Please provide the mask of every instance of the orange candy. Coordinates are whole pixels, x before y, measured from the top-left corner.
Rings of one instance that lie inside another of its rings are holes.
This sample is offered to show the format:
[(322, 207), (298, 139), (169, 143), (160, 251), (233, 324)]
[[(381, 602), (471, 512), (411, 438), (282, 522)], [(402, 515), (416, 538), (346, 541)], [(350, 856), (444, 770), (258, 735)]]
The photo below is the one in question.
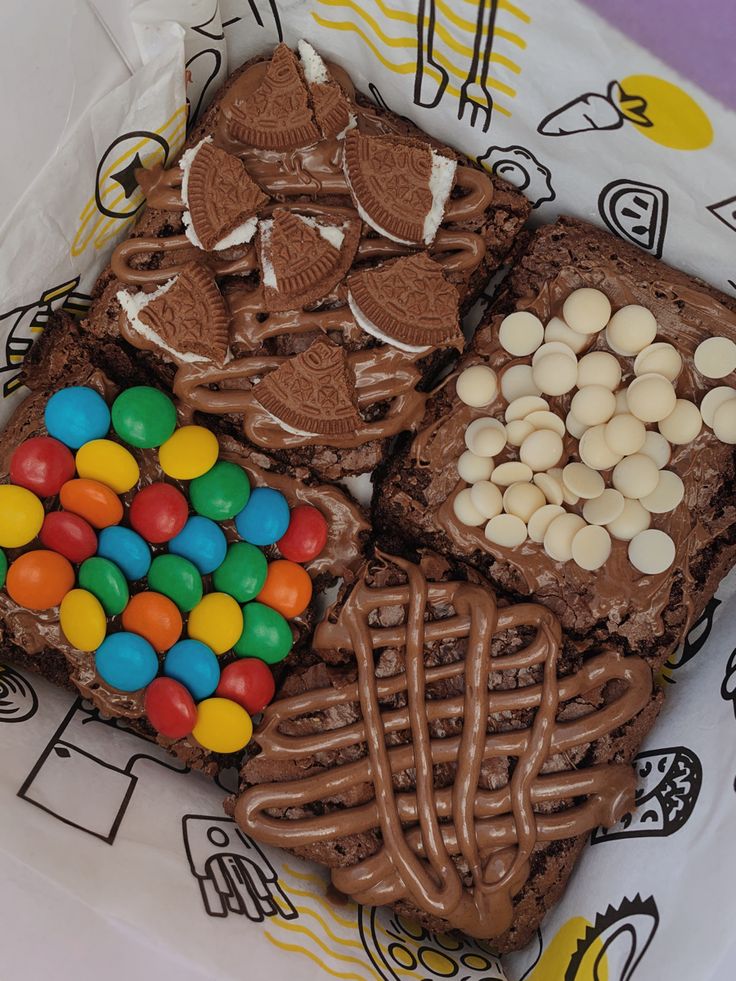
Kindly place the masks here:
[(298, 616), (307, 608), (312, 596), (312, 581), (303, 567), (289, 560), (281, 559), (269, 563), (265, 583), (257, 598), (258, 601), (276, 610), (288, 619)]
[(132, 596), (122, 615), (122, 624), (124, 629), (144, 637), (160, 653), (172, 647), (180, 638), (183, 625), (181, 615), (176, 605), (167, 597), (160, 593), (149, 591), (145, 591)]
[(73, 567), (66, 558), (55, 552), (47, 550), (35, 550), (20, 555), (10, 566), (7, 574), (6, 589), (10, 596), (18, 605), (31, 610), (45, 610), (59, 605), (64, 596), (73, 588), (75, 579)]
[(111, 488), (94, 479), (78, 478), (66, 482), (60, 489), (60, 501), (62, 508), (83, 517), (94, 527), (99, 529), (118, 524), (123, 517), (123, 506), (121, 501)]

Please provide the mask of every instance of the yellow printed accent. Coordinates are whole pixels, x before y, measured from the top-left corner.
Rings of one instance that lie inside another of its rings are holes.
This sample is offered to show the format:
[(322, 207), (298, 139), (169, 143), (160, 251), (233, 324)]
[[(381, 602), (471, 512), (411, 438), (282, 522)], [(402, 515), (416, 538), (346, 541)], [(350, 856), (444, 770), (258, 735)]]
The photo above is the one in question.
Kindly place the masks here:
[[(468, 58), (472, 58), (473, 52), (472, 48), (459, 42), (441, 23), (435, 23), (435, 32), (451, 49)], [(490, 62), (500, 64), (508, 68), (516, 73), (521, 73), (521, 68), (517, 63), (502, 55), (492, 52), (490, 58)]]
[[(449, 70), (452, 74), (461, 79), (465, 80), (466, 75), (446, 58), (439, 51), (435, 51), (434, 56), (438, 63)], [(485, 80), (486, 86), (499, 90), (513, 98), (516, 94), (515, 90), (489, 76)], [(469, 81), (482, 82), (482, 76), (476, 74), (476, 78)]]
[[(416, 25), (417, 19), (417, 15), (406, 11), (401, 11), (391, 7), (381, 0), (374, 0), (375, 4), (385, 16), (389, 19), (411, 24)], [(329, 4), (332, 0), (318, 0), (318, 2), (325, 4)], [(332, 1), (333, 5), (339, 5), (339, 2)]]
[[(562, 978), (586, 931), (592, 925), (584, 917), (573, 917), (564, 924), (545, 948), (540, 959), (525, 981), (548, 981), (552, 978)], [(608, 981), (608, 961), (606, 956), (598, 960), (603, 949), (603, 942), (597, 936), (592, 941), (575, 975), (575, 981)]]
[[(476, 29), (476, 23), (465, 19), (456, 14), (449, 5), (441, 0), (436, 0), (436, 8), (452, 23), (463, 30), (474, 34)], [(519, 35), (504, 29), (496, 25), (494, 28), (494, 36), (505, 39), (523, 49), (526, 49), (526, 43)], [(486, 28), (482, 32), (482, 36), (486, 36), (488, 32)]]
[(12, 354), (8, 356), (11, 364), (20, 363), (23, 359), (23, 355)]
[(289, 896), (295, 896), (302, 897), (318, 903), (322, 911), (330, 915), (338, 924), (354, 930), (356, 924), (356, 920), (342, 917), (336, 913), (332, 905), (324, 901), (311, 892), (302, 890), (290, 885), (289, 888)]
[[(507, 0), (499, 0), (498, 9), (506, 11), (524, 23), (527, 24), (531, 23), (531, 18), (523, 9)], [(470, 0), (470, 2), (477, 3), (479, 0)]]
[[(319, 0), (319, 3), (325, 6), (340, 7), (347, 7), (360, 16), (370, 27), (377, 37), (390, 47), (401, 48), (415, 49), (416, 45), (416, 37), (391, 37), (384, 32), (377, 20), (364, 10), (353, 0)], [(416, 24), (416, 16), (412, 19)]]
[(645, 116), (652, 122), (652, 126), (636, 126), (636, 131), (659, 145), (678, 150), (698, 150), (709, 146), (713, 139), (713, 128), (708, 116), (688, 93), (673, 83), (651, 75), (632, 75), (621, 80), (620, 84), (624, 92), (644, 98), (646, 102)]
[[(282, 950), (292, 953), (300, 953), (312, 960), (320, 969), (331, 976), (349, 981), (376, 981), (365, 974), (358, 974), (350, 972), (339, 972), (331, 969), (327, 965), (320, 957), (307, 949), (298, 945), (287, 943), (278, 939), (267, 930), (264, 933), (265, 937), (275, 946)], [(365, 966), (362, 962), (359, 966)]]
[(312, 873), (304, 873), (285, 864), (284, 863), (283, 870), (295, 878), (324, 888), (325, 884), (325, 880)]
[(362, 968), (365, 963), (364, 959), (354, 957), (350, 955), (336, 952), (326, 945), (320, 938), (320, 937), (307, 927), (294, 922), (280, 921), (278, 925), (282, 929), (303, 935), (307, 937), (322, 950), (331, 957), (343, 963), (355, 964)]
[(78, 279), (74, 279), (56, 287), (51, 289), (43, 293), (41, 299), (41, 303), (50, 303), (54, 300), (71, 292), (78, 285)]
[(40, 333), (45, 329), (45, 325), (32, 325), (30, 329), (32, 333)]
[[(357, 941), (344, 939), (335, 934), (329, 926), (325, 919), (314, 910), (305, 906), (296, 907), (297, 911), (300, 915), (309, 916), (317, 920), (328, 937), (336, 943), (360, 950), (364, 949), (362, 943)], [(354, 926), (354, 924), (346, 920), (346, 925)]]

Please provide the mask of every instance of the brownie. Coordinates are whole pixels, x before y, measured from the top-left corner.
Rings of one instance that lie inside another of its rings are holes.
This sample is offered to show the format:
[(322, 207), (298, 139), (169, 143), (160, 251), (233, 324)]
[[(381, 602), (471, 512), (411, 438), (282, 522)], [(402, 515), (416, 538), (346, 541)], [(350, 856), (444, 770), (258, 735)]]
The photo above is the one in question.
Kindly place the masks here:
[(378, 553), (355, 582), (345, 588), (317, 628), (313, 646), (321, 660), (290, 671), (254, 735), (255, 748), (243, 766), (241, 792), (226, 805), (248, 835), (330, 867), (334, 886), (363, 904), (387, 904), (433, 931), (458, 930), (489, 941), (499, 954), (525, 946), (560, 894), (591, 828), (612, 825), (634, 806), (635, 777), (629, 764), (658, 713), (662, 697), (644, 660), (607, 648), (591, 648), (584, 656), (564, 638), (555, 615), (537, 604), (514, 604), (498, 598), (479, 572), (424, 550), (416, 563)]
[[(471, 563), (507, 596), (543, 603), (557, 614), (566, 635), (583, 650), (601, 643), (644, 657), (656, 668), (681, 642), (736, 559), (736, 511), (734, 446), (721, 442), (706, 425), (692, 442), (674, 446), (667, 468), (682, 478), (685, 496), (673, 512), (651, 515), (651, 525), (672, 538), (676, 556), (667, 571), (643, 575), (629, 561), (626, 541), (613, 540), (610, 556), (602, 567), (589, 572), (572, 562), (553, 561), (541, 544), (528, 539), (516, 549), (490, 543), (482, 528), (464, 526), (454, 515), (453, 500), (465, 485), (458, 477), (457, 460), (465, 448), (464, 433), (470, 419), (487, 414), (502, 419), (507, 402), (500, 396), (488, 408), (472, 409), (461, 402), (455, 390), (458, 373), (472, 364), (490, 364), (500, 375), (515, 360), (500, 347), (499, 324), (511, 311), (528, 310), (547, 323), (551, 316), (560, 316), (565, 299), (575, 290), (590, 286), (608, 295), (614, 311), (633, 303), (647, 308), (657, 320), (657, 342), (670, 342), (680, 353), (684, 365), (675, 383), (677, 395), (699, 405), (706, 391), (729, 380), (711, 382), (695, 369), (692, 356), (698, 343), (715, 334), (736, 340), (736, 301), (704, 283), (667, 266), (633, 246), (579, 220), (565, 217), (536, 231), (517, 260), (457, 370), (429, 402), (417, 436), (404, 436), (376, 479), (373, 519), (380, 542), (408, 553), (419, 543)], [(570, 395), (549, 399), (550, 408), (565, 419), (570, 403)], [(562, 465), (577, 458), (576, 443), (567, 437)], [(593, 342), (592, 350), (609, 350), (603, 331)], [(579, 513), (584, 501), (570, 508)]]
[[(128, 239), (119, 246), (94, 289), (95, 299), (83, 329), (98, 340), (141, 349), (159, 381), (196, 409), (217, 415), (233, 435), (245, 429), (250, 440), (290, 466), (306, 466), (329, 481), (375, 469), (393, 435), (417, 425), (435, 375), (455, 360), (464, 343), (458, 323), (502, 263), (529, 213), (529, 204), (518, 190), (355, 91), (347, 74), (304, 48), (302, 62), (283, 44), (271, 56), (250, 61), (231, 75), (185, 143), (188, 164), (186, 195), (178, 162), (137, 174), (148, 201)], [(420, 239), (435, 168), (457, 167), (442, 221), (432, 240)], [(255, 241), (214, 249), (215, 239), (243, 219), (258, 223)], [(143, 331), (121, 307), (121, 295), (126, 304), (145, 302)], [(343, 172), (343, 154), (351, 158), (350, 180)], [(192, 227), (202, 247), (192, 244)]]

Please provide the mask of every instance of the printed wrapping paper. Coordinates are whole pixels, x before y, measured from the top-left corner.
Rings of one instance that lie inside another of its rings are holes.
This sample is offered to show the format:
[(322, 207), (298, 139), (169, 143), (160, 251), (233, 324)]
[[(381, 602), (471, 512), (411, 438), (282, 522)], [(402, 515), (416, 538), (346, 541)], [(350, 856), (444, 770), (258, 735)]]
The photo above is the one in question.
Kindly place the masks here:
[[(80, 700), (7, 666), (0, 671), (0, 869), (23, 866), (83, 904), (93, 895), (96, 920), (129, 927), (132, 939), (207, 977), (242, 977), (243, 965), (273, 977), (506, 979), (510, 981), (646, 981), (667, 977), (710, 978), (727, 955), (734, 912), (736, 729), (736, 577), (731, 576), (663, 674), (669, 699), (637, 759), (640, 808), (609, 833), (594, 832), (565, 894), (530, 947), (499, 962), (485, 944), (427, 935), (395, 915), (328, 899), (325, 872), (248, 840), (223, 813), (221, 803), (234, 774), (213, 785), (100, 715)], [(51, 310), (61, 306), (79, 315), (114, 242), (127, 231), (143, 201), (132, 171), (176, 156), (187, 130), (232, 68), (280, 40), (306, 39), (349, 70), (358, 88), (524, 188), (539, 222), (571, 211), (732, 293), (736, 292), (735, 115), (573, 0), (551, 4), (542, 0), (249, 0), (142, 0), (130, 13), (144, 66), (70, 127), (68, 138), (5, 223), (0, 241), (1, 424), (19, 397), (17, 370)], [(87, 935), (91, 961), (104, 955), (104, 942)]]

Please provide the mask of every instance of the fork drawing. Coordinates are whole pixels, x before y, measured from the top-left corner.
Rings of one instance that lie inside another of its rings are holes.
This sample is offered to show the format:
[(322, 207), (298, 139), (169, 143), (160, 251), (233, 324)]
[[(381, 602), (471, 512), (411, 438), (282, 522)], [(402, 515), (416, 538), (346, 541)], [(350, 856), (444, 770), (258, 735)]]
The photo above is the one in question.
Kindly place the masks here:
[(469, 70), (460, 90), (458, 110), (458, 119), (462, 120), (469, 110), (469, 124), (474, 128), (479, 121), (483, 133), (487, 132), (490, 126), (493, 109), (493, 98), (487, 85), (498, 0), (478, 0), (476, 27), (473, 46), (473, 53)]

